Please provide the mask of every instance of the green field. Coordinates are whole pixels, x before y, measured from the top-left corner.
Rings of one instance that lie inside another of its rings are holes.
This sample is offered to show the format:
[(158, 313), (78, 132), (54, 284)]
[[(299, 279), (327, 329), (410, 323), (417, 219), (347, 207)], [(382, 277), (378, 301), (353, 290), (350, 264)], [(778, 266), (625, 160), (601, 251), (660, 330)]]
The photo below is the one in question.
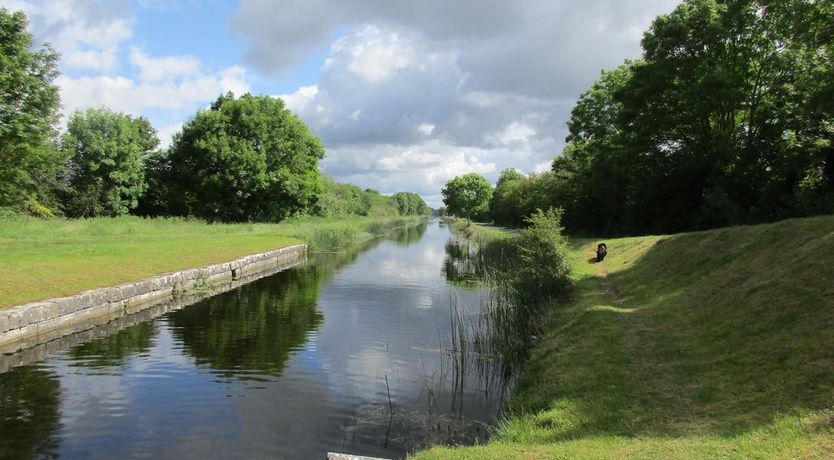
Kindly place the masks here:
[(210, 224), (197, 220), (175, 219), (147, 219), (131, 217), (70, 220), (21, 217), (5, 217), (0, 219), (0, 308), (27, 302), (71, 294), (84, 290), (137, 280), (174, 270), (227, 261), (246, 255), (279, 248), (302, 242), (310, 244), (310, 251), (334, 250), (357, 239), (364, 240), (393, 226), (400, 226), (419, 218), (355, 217), (348, 219), (304, 218), (277, 224)]
[(610, 256), (600, 265), (591, 262), (597, 240), (574, 240), (576, 293), (568, 305), (554, 306), (548, 318), (547, 333), (537, 345), (521, 379), (507, 418), (488, 445), (453, 449), (437, 448), (415, 455), (420, 459), (688, 458), (834, 458), (834, 217), (821, 217), (668, 236), (653, 236), (607, 240)]

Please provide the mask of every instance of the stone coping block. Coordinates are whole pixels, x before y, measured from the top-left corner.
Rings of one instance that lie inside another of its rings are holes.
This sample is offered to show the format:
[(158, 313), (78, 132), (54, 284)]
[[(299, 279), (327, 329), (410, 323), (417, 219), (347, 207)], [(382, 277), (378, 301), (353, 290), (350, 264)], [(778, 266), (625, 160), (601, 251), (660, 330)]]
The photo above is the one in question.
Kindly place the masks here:
[[(32, 346), (40, 340), (52, 340), (63, 329), (70, 329), (104, 316), (123, 315), (164, 303), (187, 297), (195, 291), (212, 295), (231, 289), (266, 275), (274, 273), (306, 261), (307, 247), (304, 243), (262, 253), (249, 255), (227, 262), (172, 272), (133, 282), (90, 290), (69, 296), (28, 303), (0, 310), (0, 348), (6, 352), (15, 351), (15, 344), (19, 345), (17, 350)], [(202, 294), (195, 302), (208, 296)]]

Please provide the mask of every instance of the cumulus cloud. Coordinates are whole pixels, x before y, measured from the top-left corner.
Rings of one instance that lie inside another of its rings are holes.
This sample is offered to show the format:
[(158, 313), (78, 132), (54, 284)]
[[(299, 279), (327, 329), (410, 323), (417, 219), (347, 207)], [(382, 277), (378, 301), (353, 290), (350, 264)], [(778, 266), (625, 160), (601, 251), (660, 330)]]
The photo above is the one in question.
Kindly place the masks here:
[(215, 98), (220, 94), (230, 91), (239, 94), (249, 91), (250, 85), (244, 68), (237, 66), (233, 66), (213, 74), (203, 73), (170, 75), (162, 80), (156, 79), (160, 75), (154, 74), (151, 79), (101, 75), (90, 77), (79, 77), (75, 78), (63, 75), (56, 80), (61, 89), (62, 99), (65, 113), (88, 107), (106, 106), (114, 110), (137, 114), (150, 109), (177, 111), (196, 109), (200, 105)]
[(617, 66), (625, 59), (639, 57), (641, 35), (656, 15), (670, 10), (679, 0), (592, 0), (581, 2), (562, 0), (530, 0), (521, 4), (499, 0), (426, 1), (408, 4), (378, 0), (289, 0), (277, 3), (266, 0), (243, 0), (230, 28), (252, 41), (247, 62), (265, 72), (282, 72), (313, 51), (329, 44), (330, 50), (315, 84), (280, 97), (322, 137), (329, 151), (323, 168), (336, 178), (389, 192), (405, 189), (417, 191), (439, 206), (438, 191), (449, 177), (468, 172), (481, 172), (494, 181), (501, 170), (513, 166), (525, 172), (545, 171), (564, 145), (565, 125), (577, 96), (599, 76), (600, 70)]
[[(579, 2), (568, 0), (531, 0), (520, 3), (501, 0), (460, 0), (453, 2), (438, 0), (405, 3), (382, 0), (290, 0), (279, 2), (267, 0), (243, 0), (231, 24), (233, 30), (250, 38), (254, 44), (248, 54), (250, 62), (267, 71), (287, 68), (317, 47), (327, 44), (340, 28), (360, 29), (370, 24), (384, 24), (391, 30), (416, 32), (442, 47), (460, 50), (462, 67), (473, 76), (468, 83), (471, 87), (486, 90), (511, 91), (535, 96), (574, 95), (602, 69), (619, 64), (623, 58), (637, 53), (642, 32), (656, 15), (670, 10), (679, 0), (590, 0)], [(396, 43), (388, 42), (387, 46), (376, 46), (367, 57), (372, 60), (385, 55)], [(388, 64), (396, 65), (398, 56)]]
[(121, 44), (132, 36), (133, 21), (128, 12), (132, 9), (126, 1), (92, 0), (59, 0), (44, 2), (36, 2), (20, 0), (7, 0), (3, 5), (12, 10), (24, 10), (27, 14), (36, 43), (50, 43), (62, 56), (62, 65), (72, 69), (87, 69), (101, 71), (110, 71), (119, 67), (118, 52)]
[(174, 79), (182, 77), (192, 77), (199, 74), (200, 63), (194, 56), (171, 56), (156, 58), (149, 56), (137, 47), (131, 47), (130, 62), (140, 70), (139, 79), (147, 81), (156, 81)]
[[(378, 189), (386, 193), (405, 190), (421, 193), (433, 206), (439, 206), (439, 191), (446, 181), (459, 174), (478, 172), (494, 180), (502, 169), (513, 166), (531, 173), (539, 163), (549, 162), (558, 147), (552, 134), (559, 131), (565, 122), (554, 117), (554, 110), (563, 108), (550, 100), (506, 93), (471, 91), (465, 85), (471, 76), (461, 68), (457, 51), (436, 46), (418, 34), (392, 31), (381, 25), (371, 25), (345, 35), (334, 42), (315, 85), (303, 86), (293, 93), (280, 96), (290, 109), (302, 117), (325, 142), (329, 155), (322, 165), (323, 169), (340, 180)], [(378, 55), (377, 49), (384, 50), (385, 59), (369, 60), (365, 54)]]

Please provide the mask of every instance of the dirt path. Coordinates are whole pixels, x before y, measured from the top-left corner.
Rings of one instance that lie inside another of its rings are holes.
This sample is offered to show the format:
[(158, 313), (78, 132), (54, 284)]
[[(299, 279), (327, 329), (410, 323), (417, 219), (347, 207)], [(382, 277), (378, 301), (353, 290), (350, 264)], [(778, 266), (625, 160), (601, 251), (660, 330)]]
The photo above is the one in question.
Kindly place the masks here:
[(692, 402), (686, 397), (673, 364), (665, 358), (663, 339), (651, 324), (651, 310), (643, 310), (642, 305), (626, 305), (627, 298), (623, 296), (621, 290), (610, 276), (606, 264), (602, 262), (595, 265), (601, 291), (610, 299), (611, 305), (624, 310), (618, 317), (623, 333), (621, 346), (625, 348), (629, 357), (627, 381), (629, 385), (635, 412), (640, 415), (631, 428), (635, 434), (649, 432), (669, 434), (678, 434), (686, 425), (686, 420), (678, 420), (672, 415), (686, 413), (686, 408), (692, 406)]

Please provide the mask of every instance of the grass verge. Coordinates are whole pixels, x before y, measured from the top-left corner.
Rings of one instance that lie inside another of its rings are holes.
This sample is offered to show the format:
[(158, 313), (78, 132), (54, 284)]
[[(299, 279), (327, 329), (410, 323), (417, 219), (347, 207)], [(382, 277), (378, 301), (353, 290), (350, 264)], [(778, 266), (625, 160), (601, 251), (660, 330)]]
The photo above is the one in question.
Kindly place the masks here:
[(591, 263), (597, 240), (573, 241), (575, 293), (569, 304), (552, 308), (547, 319), (547, 333), (533, 351), (512, 401), (510, 414), (488, 445), (462, 448), (436, 448), (416, 455), (417, 459), (693, 458), (834, 458), (834, 286), (830, 264), (834, 257), (834, 217), (821, 217), (668, 236), (653, 236), (608, 240), (609, 256), (602, 264)]
[(130, 217), (69, 220), (22, 217), (2, 217), (0, 224), (0, 308), (37, 300), (73, 294), (85, 290), (137, 280), (170, 271), (231, 260), (245, 255), (262, 252), (304, 242), (308, 244), (311, 252), (337, 250), (396, 228), (416, 223), (418, 218), (353, 217), (349, 219), (315, 218), (296, 219), (279, 224), (209, 224), (196, 220), (159, 218), (153, 219)]

